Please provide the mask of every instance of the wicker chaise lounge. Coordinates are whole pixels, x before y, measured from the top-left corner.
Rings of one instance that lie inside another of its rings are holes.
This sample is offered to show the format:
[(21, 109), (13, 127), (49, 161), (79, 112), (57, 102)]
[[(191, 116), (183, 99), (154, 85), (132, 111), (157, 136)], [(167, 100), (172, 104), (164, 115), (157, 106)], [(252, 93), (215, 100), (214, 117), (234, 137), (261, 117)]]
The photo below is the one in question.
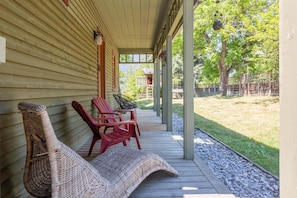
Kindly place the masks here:
[(177, 171), (170, 166), (167, 162), (157, 155), (126, 147), (120, 145), (110, 148), (105, 152), (97, 157), (89, 163), (63, 143), (58, 140), (52, 126), (45, 106), (26, 102), (21, 102), (18, 106), (22, 112), (27, 144), (27, 155), (24, 174), (24, 183), (27, 190), (30, 194), (36, 197), (92, 197), (117, 198), (128, 197), (147, 176), (156, 171), (162, 170), (173, 176), (177, 176)]

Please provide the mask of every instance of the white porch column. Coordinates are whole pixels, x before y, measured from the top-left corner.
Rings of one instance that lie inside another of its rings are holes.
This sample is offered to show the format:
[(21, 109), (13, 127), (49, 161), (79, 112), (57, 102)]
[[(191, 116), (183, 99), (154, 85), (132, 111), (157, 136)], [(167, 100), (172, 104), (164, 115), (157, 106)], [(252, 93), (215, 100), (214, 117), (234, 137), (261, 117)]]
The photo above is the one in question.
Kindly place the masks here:
[(193, 89), (193, 35), (193, 0), (183, 0), (183, 36), (184, 52), (183, 56), (184, 60), (183, 68), (184, 74), (184, 128), (184, 159), (194, 159), (194, 109), (193, 102), (194, 98)]
[(160, 62), (161, 62), (158, 58), (155, 65), (154, 77), (155, 87), (154, 91), (155, 89), (155, 98), (154, 102), (155, 100), (156, 112), (157, 116), (160, 116)]
[(297, 83), (297, 22), (297, 14), (296, 10), (297, 4), (297, 0), (281, 0), (280, 3), (280, 198), (297, 197), (297, 125), (297, 91), (296, 87)]
[(167, 97), (167, 113), (166, 111), (167, 117), (167, 131), (172, 131), (172, 36), (168, 36), (167, 39), (166, 44), (167, 42), (166, 49), (166, 57), (167, 62), (166, 66), (167, 80), (167, 93), (166, 91)]
[(156, 82), (155, 76), (156, 70), (158, 59), (156, 59), (154, 63), (154, 67), (153, 82), (153, 110), (156, 111), (156, 105), (157, 107), (156, 102), (157, 98), (156, 97), (156, 85), (157, 87)]
[(162, 62), (162, 124), (167, 124), (167, 90), (168, 92), (167, 87), (167, 72), (166, 68), (167, 66), (165, 61), (163, 59)]

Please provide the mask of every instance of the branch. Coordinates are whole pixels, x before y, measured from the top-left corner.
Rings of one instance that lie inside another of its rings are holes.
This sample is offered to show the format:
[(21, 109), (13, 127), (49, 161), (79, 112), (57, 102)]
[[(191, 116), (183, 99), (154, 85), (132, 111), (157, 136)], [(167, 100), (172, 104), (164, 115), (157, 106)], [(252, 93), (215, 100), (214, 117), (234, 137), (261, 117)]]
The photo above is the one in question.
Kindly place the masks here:
[(211, 39), (209, 37), (206, 33), (202, 33), (202, 37), (205, 39), (208, 44), (211, 43)]
[(228, 68), (227, 69), (228, 75), (229, 73), (230, 72), (231, 72), (237, 64), (234, 64), (232, 65)]

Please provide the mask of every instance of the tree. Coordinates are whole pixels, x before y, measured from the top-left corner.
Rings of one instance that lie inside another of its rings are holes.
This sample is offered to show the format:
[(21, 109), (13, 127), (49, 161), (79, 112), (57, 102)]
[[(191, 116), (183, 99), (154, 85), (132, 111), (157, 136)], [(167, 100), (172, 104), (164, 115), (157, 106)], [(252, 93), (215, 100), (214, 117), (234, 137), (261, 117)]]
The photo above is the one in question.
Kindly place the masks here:
[[(172, 71), (173, 75), (172, 80), (174, 85), (178, 85), (183, 86), (183, 31), (182, 31), (174, 38), (173, 42), (172, 53), (173, 54)], [(203, 64), (203, 60), (201, 55), (197, 53), (195, 53), (194, 58), (193, 71), (194, 77), (194, 81), (195, 85), (198, 84), (199, 80), (200, 72), (200, 68)]]
[(258, 71), (271, 72), (277, 76), (279, 72), (279, 38), (279, 1), (269, 1), (269, 7), (263, 12), (259, 13), (259, 17), (255, 19), (256, 34), (253, 35), (249, 38), (257, 44), (253, 46), (254, 55), (251, 59), (251, 61), (256, 62), (255, 66), (255, 70)]
[[(239, 68), (246, 64), (253, 69), (259, 69), (271, 61), (275, 70), (278, 66), (278, 56), (274, 58), (270, 52), (275, 52), (279, 50), (276, 44), (278, 41), (278, 28), (270, 26), (269, 22), (273, 20), (273, 25), (277, 25), (278, 17), (278, 0), (205, 0), (197, 6), (195, 12), (194, 35), (195, 44), (194, 45), (195, 51), (203, 57), (203, 66), (201, 71), (202, 79), (209, 78), (214, 81), (219, 75), (220, 90), (224, 97), (227, 93), (229, 74), (233, 71), (239, 71)], [(267, 46), (273, 41), (275, 41), (274, 45)], [(268, 36), (271, 41), (266, 41)], [(264, 46), (268, 47), (263, 50)], [(219, 24), (219, 26), (214, 25)]]
[(183, 37), (182, 32), (178, 34), (177, 35), (173, 40), (172, 49), (173, 60), (172, 63), (172, 78), (173, 88), (179, 88), (179, 86), (183, 86)]
[(151, 68), (154, 66), (151, 64), (147, 64), (145, 65), (136, 66), (134, 65), (130, 65), (128, 69), (125, 73), (125, 79), (126, 77), (125, 83), (126, 81), (125, 88), (125, 92), (124, 94), (130, 98), (135, 99), (137, 98), (138, 94), (145, 93), (146, 87), (144, 86), (138, 86), (137, 83), (137, 78), (140, 77), (145, 77), (144, 73), (143, 72), (143, 68)]

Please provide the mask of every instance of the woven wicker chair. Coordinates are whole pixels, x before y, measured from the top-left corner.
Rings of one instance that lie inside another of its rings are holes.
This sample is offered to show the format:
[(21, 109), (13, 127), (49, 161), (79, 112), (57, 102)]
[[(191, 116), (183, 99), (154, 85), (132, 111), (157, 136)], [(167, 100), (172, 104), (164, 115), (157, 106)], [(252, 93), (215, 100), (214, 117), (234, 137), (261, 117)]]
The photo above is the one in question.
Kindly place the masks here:
[(21, 102), (18, 106), (22, 113), (27, 145), (27, 155), (24, 174), (24, 184), (27, 190), (32, 196), (39, 197), (69, 197), (73, 198), (77, 197), (112, 198), (117, 198), (128, 197), (147, 176), (156, 171), (162, 170), (173, 176), (177, 176), (177, 171), (170, 166), (167, 162), (157, 155), (122, 146), (111, 147), (105, 152), (97, 157), (89, 163), (63, 143), (58, 140), (52, 126), (45, 106), (25, 102)]

